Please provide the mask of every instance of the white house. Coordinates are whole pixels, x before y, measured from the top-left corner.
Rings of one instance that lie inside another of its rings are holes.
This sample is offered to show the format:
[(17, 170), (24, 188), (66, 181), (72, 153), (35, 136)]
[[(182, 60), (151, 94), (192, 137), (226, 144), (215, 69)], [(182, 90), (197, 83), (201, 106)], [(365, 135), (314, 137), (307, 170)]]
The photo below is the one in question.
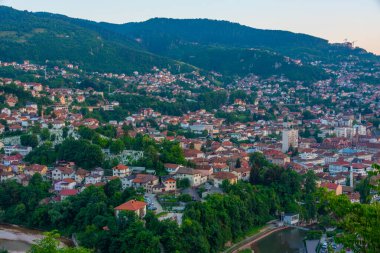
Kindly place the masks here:
[(299, 221), (299, 214), (285, 214), (283, 218), (283, 220), (284, 224), (289, 225), (294, 225), (298, 223)]
[(73, 169), (72, 168), (64, 167), (56, 167), (52, 172), (52, 179), (56, 181), (58, 180), (62, 180), (68, 178), (75, 178), (75, 173)]
[(121, 164), (118, 165), (112, 168), (113, 174), (113, 176), (120, 177), (125, 177), (130, 175), (131, 173), (129, 167), (125, 165)]
[(164, 164), (164, 167), (166, 171), (170, 174), (174, 174), (178, 171), (181, 166), (182, 165), (174, 164), (173, 164), (168, 163)]
[(333, 174), (341, 172), (348, 172), (350, 168), (350, 163), (345, 161), (338, 161), (334, 163), (331, 163), (329, 166), (329, 172)]
[(175, 175), (175, 178), (180, 180), (185, 178), (189, 179), (191, 187), (192, 186), (199, 186), (202, 182), (202, 178), (201, 173), (200, 171), (189, 168), (183, 168), (180, 168)]
[(93, 184), (100, 183), (102, 180), (102, 176), (97, 174), (91, 174), (91, 175), (86, 177), (85, 179), (85, 183), (86, 185), (89, 184)]

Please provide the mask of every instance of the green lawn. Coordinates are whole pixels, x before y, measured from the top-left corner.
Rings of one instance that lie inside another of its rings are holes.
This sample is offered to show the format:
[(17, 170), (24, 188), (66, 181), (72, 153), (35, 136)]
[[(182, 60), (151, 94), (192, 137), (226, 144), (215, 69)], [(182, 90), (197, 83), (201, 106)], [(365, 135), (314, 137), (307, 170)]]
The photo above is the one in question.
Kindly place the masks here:
[(248, 237), (252, 236), (260, 232), (260, 230), (264, 227), (262, 226), (257, 226), (255, 227), (254, 227), (247, 231), (244, 235), (240, 237), (235, 240), (235, 243), (239, 242), (243, 240)]
[(157, 218), (164, 216), (168, 214), (168, 212), (162, 212), (156, 215)]

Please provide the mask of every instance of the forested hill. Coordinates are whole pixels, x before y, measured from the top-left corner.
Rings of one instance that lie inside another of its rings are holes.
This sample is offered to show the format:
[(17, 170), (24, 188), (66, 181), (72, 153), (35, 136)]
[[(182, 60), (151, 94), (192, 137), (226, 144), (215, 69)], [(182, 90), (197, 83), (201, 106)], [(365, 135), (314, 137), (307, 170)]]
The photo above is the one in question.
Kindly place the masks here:
[[(284, 76), (292, 80), (311, 82), (329, 77), (322, 68), (309, 65), (312, 60), (321, 60), (338, 61), (350, 58), (353, 54), (365, 60), (369, 59), (373, 60), (378, 58), (359, 49), (352, 50), (344, 47), (331, 45), (325, 40), (307, 35), (281, 31), (260, 30), (224, 21), (202, 20), (153, 19), (140, 23), (131, 23), (120, 25), (105, 23), (98, 23), (86, 20), (75, 19), (60, 15), (48, 13), (33, 13), (0, 6), (0, 60), (7, 61), (21, 61), (26, 59), (39, 63), (47, 61), (65, 61), (79, 65), (86, 70), (103, 72), (130, 73), (136, 70), (142, 72), (148, 71), (154, 66), (161, 68), (168, 68), (173, 72), (180, 69), (184, 72), (199, 69), (218, 72), (228, 77), (239, 76), (244, 76), (251, 73), (264, 77), (268, 77), (273, 75)], [(285, 56), (303, 60), (302, 66), (289, 59)]]
[[(205, 19), (178, 19), (156, 18), (145, 22), (135, 23), (130, 23), (118, 25), (103, 23), (101, 25), (122, 33), (126, 34), (132, 38), (141, 38), (143, 43), (153, 50), (160, 51), (165, 43), (178, 42), (192, 42), (207, 45), (217, 44), (222, 46), (252, 48), (269, 48), (273, 49), (293, 47), (303, 47), (326, 46), (328, 42), (322, 39), (303, 34), (298, 34), (285, 31), (269, 30), (265, 30), (257, 29), (226, 21), (220, 21)], [(152, 43), (156, 39), (161, 43)]]
[(175, 44), (192, 43), (207, 45), (217, 45), (227, 47), (252, 48), (268, 49), (288, 56), (308, 60), (314, 60), (335, 61), (350, 57), (350, 55), (354, 55), (364, 59), (368, 59), (380, 61), (380, 58), (359, 48), (353, 49), (345, 47), (340, 44), (330, 44), (327, 40), (304, 34), (288, 32), (288, 31), (258, 29), (226, 21), (220, 21), (204, 19), (179, 19), (155, 18), (144, 22), (119, 25), (105, 23), (101, 23), (102, 26), (127, 35), (130, 39), (140, 39), (142, 44), (150, 50), (161, 54), (163, 50), (170, 50)]
[(0, 60), (7, 61), (21, 61), (26, 59), (34, 61), (39, 63), (43, 63), (47, 60), (52, 61), (66, 61), (79, 64), (84, 68), (88, 70), (107, 72), (119, 72), (129, 73), (135, 70), (140, 71), (145, 71), (149, 70), (154, 66), (162, 67), (177, 66), (179, 63), (165, 57), (158, 56), (140, 49), (130, 41), (120, 38), (115, 35), (103, 36), (98, 32), (76, 24), (70, 18), (62, 19), (57, 15), (41, 15), (34, 13), (23, 11), (19, 11), (6, 7), (0, 7)]

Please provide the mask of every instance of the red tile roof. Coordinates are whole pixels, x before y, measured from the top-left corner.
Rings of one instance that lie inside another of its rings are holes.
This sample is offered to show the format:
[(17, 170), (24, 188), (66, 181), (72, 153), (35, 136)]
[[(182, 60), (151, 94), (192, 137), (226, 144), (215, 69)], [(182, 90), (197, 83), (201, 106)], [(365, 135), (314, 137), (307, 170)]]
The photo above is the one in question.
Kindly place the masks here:
[(73, 196), (77, 194), (79, 192), (75, 189), (63, 189), (60, 193), (61, 196)]
[(114, 167), (113, 168), (113, 169), (118, 170), (127, 170), (130, 168), (128, 166), (121, 164), (118, 165)]
[(61, 181), (68, 183), (72, 183), (76, 181), (70, 178), (66, 178)]
[(331, 190), (335, 190), (337, 189), (339, 185), (337, 184), (326, 182), (322, 183), (321, 182), (321, 187), (323, 187)]
[(139, 201), (135, 200), (131, 200), (113, 209), (120, 211), (136, 211), (145, 207), (147, 204), (144, 202)]
[(226, 179), (234, 179), (238, 177), (234, 174), (229, 172), (216, 172), (218, 173), (214, 173), (213, 176), (214, 178), (219, 179), (225, 180)]

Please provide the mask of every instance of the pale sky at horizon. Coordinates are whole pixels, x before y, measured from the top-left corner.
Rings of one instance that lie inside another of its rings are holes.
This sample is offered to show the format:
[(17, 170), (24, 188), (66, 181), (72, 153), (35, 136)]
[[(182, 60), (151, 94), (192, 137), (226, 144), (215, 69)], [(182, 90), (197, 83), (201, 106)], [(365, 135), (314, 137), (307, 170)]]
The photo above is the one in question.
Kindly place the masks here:
[(142, 21), (155, 17), (184, 18), (206, 18), (231, 21), (257, 28), (283, 30), (309, 34), (327, 39), (332, 42), (343, 42), (346, 38), (351, 41), (356, 41), (357, 45), (377, 54), (380, 55), (380, 0), (137, 0), (133, 1), (129, 0), (0, 0), (0, 4), (10, 6), (18, 10), (41, 11), (63, 14), (71, 17), (116, 23), (122, 23)]

